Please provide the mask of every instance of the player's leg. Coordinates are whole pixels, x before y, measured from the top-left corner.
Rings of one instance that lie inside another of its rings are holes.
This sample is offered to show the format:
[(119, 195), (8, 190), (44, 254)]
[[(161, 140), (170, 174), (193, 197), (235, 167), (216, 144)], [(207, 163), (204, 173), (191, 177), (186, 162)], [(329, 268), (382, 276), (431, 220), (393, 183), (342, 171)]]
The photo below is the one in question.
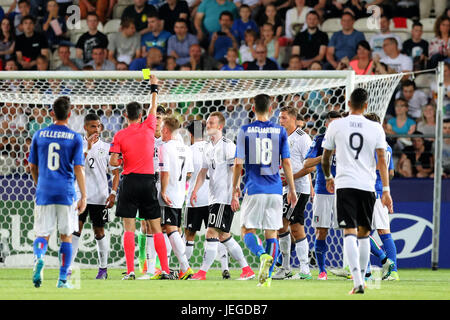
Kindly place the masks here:
[(165, 241), (161, 226), (161, 218), (151, 219), (146, 221), (150, 224), (153, 235), (153, 239), (154, 247), (160, 262), (161, 267), (161, 271), (168, 275), (170, 272), (168, 263), (167, 250)]
[(34, 265), (32, 279), (34, 286), (37, 288), (41, 286), (44, 266), (44, 257), (48, 248), (48, 242), (50, 234), (53, 232), (56, 225), (56, 212), (53, 205), (35, 205), (34, 212), (34, 227), (33, 227), (36, 237), (33, 243), (34, 260)]
[[(387, 258), (385, 263), (383, 265), (383, 279), (392, 280), (399, 280), (397, 265), (397, 253), (396, 246), (389, 229), (380, 229), (377, 230), (381, 240), (383, 242), (383, 246), (385, 250)], [(386, 270), (391, 270), (389, 271)]]
[(315, 234), (316, 238), (314, 244), (316, 259), (319, 269), (319, 275), (318, 279), (321, 280), (327, 280), (327, 274), (325, 266), (325, 259), (328, 247), (326, 242), (326, 238), (328, 234), (328, 228), (316, 228), (316, 230)]
[(147, 224), (146, 224), (144, 219), (140, 218), (136, 218), (140, 223), (140, 231), (138, 234), (138, 256), (139, 268), (141, 273), (145, 273), (147, 271), (146, 258), (146, 253), (147, 235), (150, 234), (147, 229)]
[(127, 269), (127, 274), (124, 278), (124, 280), (134, 280), (135, 278), (134, 268), (135, 248), (135, 218), (123, 218), (124, 235), (123, 238), (123, 248), (124, 250)]
[(252, 279), (256, 276), (253, 271), (249, 266), (247, 261), (239, 244), (229, 232), (220, 232), (219, 239), (233, 258), (238, 262), (242, 270), (239, 280), (248, 280)]
[(90, 205), (87, 205), (87, 206), (84, 212), (80, 215), (78, 217), (79, 222), (78, 223), (78, 231), (72, 233), (72, 258), (71, 265), (68, 272), (68, 277), (70, 277), (72, 273), (72, 268), (74, 264), (76, 256), (77, 256), (79, 245), (80, 240), (84, 224), (86, 220), (90, 210)]
[(219, 231), (215, 228), (209, 225), (205, 236), (206, 238), (204, 248), (204, 252), (203, 257), (202, 264), (198, 272), (193, 275), (191, 279), (194, 280), (206, 280), (206, 275), (214, 261), (217, 254), (219, 242)]
[(105, 235), (105, 231), (104, 227), (109, 220), (109, 211), (102, 205), (91, 205), (90, 218), (93, 225), (94, 236), (96, 241), (99, 265), (98, 273), (95, 279), (107, 279), (108, 276), (107, 271), (107, 266), (109, 255), (109, 238)]
[(228, 251), (224, 244), (220, 242), (219, 242), (217, 255), (216, 258), (220, 263), (221, 265), (222, 277), (224, 280), (232, 278), (231, 277), (229, 270), (229, 260)]
[(282, 261), (282, 265), (273, 276), (273, 279), (279, 280), (284, 279), (292, 275), (291, 272), (290, 260), (291, 256), (291, 236), (289, 226), (290, 222), (289, 221), (290, 216), (293, 214), (294, 210), (287, 202), (287, 193), (283, 197), (283, 224), (282, 228), (278, 230), (279, 242), (279, 248), (281, 253)]

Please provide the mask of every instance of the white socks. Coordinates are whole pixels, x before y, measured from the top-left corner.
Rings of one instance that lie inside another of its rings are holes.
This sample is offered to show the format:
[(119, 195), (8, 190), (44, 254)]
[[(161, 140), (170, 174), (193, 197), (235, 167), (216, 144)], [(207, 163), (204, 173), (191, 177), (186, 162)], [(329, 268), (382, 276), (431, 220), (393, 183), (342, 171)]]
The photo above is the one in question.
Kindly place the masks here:
[(359, 256), (360, 266), (361, 270), (360, 270), (362, 278), (364, 280), (367, 268), (370, 258), (370, 238), (368, 237), (361, 237), (363, 238), (358, 238), (359, 250)]
[(154, 246), (154, 242), (153, 235), (148, 235), (147, 233), (146, 238), (146, 245), (147, 265), (147, 273), (152, 274), (156, 273), (155, 272), (155, 268), (157, 253)]
[(296, 253), (300, 263), (300, 270), (302, 273), (309, 274), (310, 272), (308, 258), (309, 248), (307, 239), (306, 237), (304, 238), (296, 241), (295, 247), (296, 249)]
[(287, 232), (279, 235), (279, 245), (280, 251), (282, 255), (282, 266), (284, 269), (289, 271), (291, 269), (290, 265), (291, 239), (290, 233), (289, 231)]
[(230, 238), (221, 243), (227, 248), (227, 249), (231, 255), (239, 264), (241, 268), (244, 268), (248, 266), (248, 264), (244, 256), (242, 249), (235, 239), (231, 235)]
[(109, 254), (109, 238), (105, 234), (101, 239), (97, 239), (96, 238), (99, 263), (99, 267), (102, 268), (106, 268), (107, 266)]
[[(356, 288), (361, 285), (363, 285), (363, 279), (361, 275), (360, 260), (360, 255), (356, 235), (351, 234), (347, 234), (344, 238), (344, 247), (346, 251), (347, 260), (352, 276), (353, 276), (354, 288)], [(367, 267), (367, 261), (366, 264)]]
[(205, 242), (204, 252), (202, 265), (200, 269), (201, 270), (207, 273), (209, 269), (213, 263), (217, 254), (218, 246), (220, 241), (216, 238), (207, 238)]
[(168, 237), (173, 250), (180, 264), (180, 268), (182, 272), (186, 272), (189, 268), (189, 264), (186, 257), (185, 252), (185, 244), (180, 235), (178, 231), (175, 231), (171, 233)]
[(216, 259), (220, 261), (221, 265), (221, 269), (223, 273), (224, 270), (229, 270), (229, 266), (228, 261), (229, 263), (228, 256), (228, 251), (226, 247), (223, 243), (219, 242), (217, 250), (217, 254)]

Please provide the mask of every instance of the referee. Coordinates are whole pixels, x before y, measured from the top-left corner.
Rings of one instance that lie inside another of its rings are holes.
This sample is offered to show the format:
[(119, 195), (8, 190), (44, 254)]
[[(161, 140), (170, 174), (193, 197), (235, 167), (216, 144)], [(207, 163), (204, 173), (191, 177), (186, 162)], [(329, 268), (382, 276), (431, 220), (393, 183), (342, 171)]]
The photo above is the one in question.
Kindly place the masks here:
[(157, 279), (169, 279), (169, 271), (166, 246), (160, 223), (160, 208), (158, 203), (154, 165), (153, 161), (155, 137), (158, 85), (158, 79), (152, 74), (150, 78), (151, 90), (151, 106), (146, 119), (142, 121), (143, 116), (142, 107), (138, 102), (127, 103), (125, 117), (128, 122), (128, 127), (117, 132), (114, 137), (110, 150), (110, 165), (115, 166), (123, 165), (123, 179), (119, 189), (119, 193), (116, 212), (116, 216), (123, 218), (124, 232), (123, 243), (127, 268), (127, 273), (122, 280), (135, 280), (134, 266), (136, 215), (139, 209), (139, 216), (149, 223), (154, 234), (154, 245), (160, 261), (162, 271)]
[[(369, 235), (371, 228), (375, 197), (376, 166), (375, 153), (377, 154), (380, 166), (379, 170), (383, 186), (382, 204), (393, 212), (392, 201), (390, 194), (388, 172), (385, 157), (386, 143), (384, 130), (380, 124), (366, 119), (363, 115), (368, 105), (368, 94), (366, 90), (359, 88), (352, 92), (349, 103), (350, 113), (347, 117), (335, 120), (329, 125), (322, 144), (323, 149), (322, 166), (328, 192), (332, 193), (336, 190), (336, 208), (339, 227), (344, 228), (344, 249), (347, 253), (348, 261), (355, 285), (349, 294), (364, 293), (364, 278), (370, 255), (370, 244)], [(336, 178), (332, 176), (330, 171), (331, 157), (336, 148)]]

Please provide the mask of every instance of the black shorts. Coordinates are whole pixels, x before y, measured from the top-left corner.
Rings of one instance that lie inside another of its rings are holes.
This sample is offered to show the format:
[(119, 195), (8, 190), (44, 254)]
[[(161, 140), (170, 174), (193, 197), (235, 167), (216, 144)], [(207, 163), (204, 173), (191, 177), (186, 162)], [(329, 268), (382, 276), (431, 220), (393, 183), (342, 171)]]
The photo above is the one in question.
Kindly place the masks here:
[(230, 205), (222, 204), (214, 204), (209, 206), (208, 226), (222, 231), (226, 233), (230, 231), (233, 219), (234, 213), (232, 210)]
[(336, 205), (338, 224), (340, 228), (357, 228), (358, 226), (362, 226), (371, 229), (372, 223), (373, 211), (376, 199), (374, 192), (365, 191), (357, 189), (348, 188), (336, 189)]
[(304, 212), (310, 196), (309, 194), (297, 193), (298, 200), (296, 205), (295, 208), (291, 208), (291, 207), (287, 202), (287, 193), (283, 195), (283, 218), (289, 220), (290, 224), (293, 224), (298, 223), (302, 225), (304, 225)]
[(84, 212), (78, 216), (79, 220), (80, 221), (84, 224), (86, 222), (88, 214), (94, 228), (95, 227), (104, 227), (105, 225), (109, 220), (109, 210), (103, 205), (87, 204), (86, 208)]
[(124, 218), (136, 218), (137, 212), (139, 209), (139, 217), (145, 220), (155, 219), (160, 218), (161, 215), (157, 195), (156, 181), (154, 175), (148, 174), (138, 174), (130, 173), (132, 174), (125, 175), (122, 180), (120, 185), (116, 212), (116, 216)]
[(176, 208), (161, 206), (161, 225), (167, 225), (179, 227), (181, 226), (181, 222), (182, 210), (181, 208)]
[(187, 230), (198, 232), (196, 231), (200, 231), (203, 222), (206, 228), (208, 224), (209, 214), (209, 208), (208, 206), (204, 206), (202, 207), (186, 207), (185, 210), (184, 223)]

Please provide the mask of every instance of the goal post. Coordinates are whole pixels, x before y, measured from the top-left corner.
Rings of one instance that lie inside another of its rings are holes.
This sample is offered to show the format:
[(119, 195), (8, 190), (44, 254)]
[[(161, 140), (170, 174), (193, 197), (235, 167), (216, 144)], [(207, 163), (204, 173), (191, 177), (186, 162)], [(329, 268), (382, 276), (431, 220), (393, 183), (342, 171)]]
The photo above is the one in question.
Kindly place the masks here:
[[(34, 238), (33, 230), (34, 186), (26, 163), (33, 133), (50, 124), (49, 107), (58, 96), (69, 96), (73, 107), (68, 126), (83, 134), (83, 118), (86, 113), (94, 112), (100, 115), (104, 128), (101, 138), (110, 143), (114, 133), (123, 126), (123, 111), (127, 102), (136, 101), (148, 107), (150, 100), (150, 82), (143, 79), (141, 71), (16, 71), (12, 72), (2, 71), (0, 75), (0, 91), (2, 151), (0, 162), (0, 233), (4, 263), (0, 263), (0, 267), (31, 267), (33, 263), (32, 245)], [(391, 97), (403, 74), (364, 76), (357, 76), (351, 71), (154, 71), (161, 83), (157, 101), (182, 122), (205, 119), (212, 111), (220, 111), (225, 115), (227, 137), (234, 139), (240, 126), (250, 122), (253, 116), (251, 109), (253, 96), (263, 93), (271, 95), (273, 113), (270, 119), (278, 123), (279, 109), (284, 106), (295, 106), (303, 117), (304, 129), (312, 137), (325, 131), (325, 115), (329, 110), (345, 111), (350, 93), (357, 87), (365, 88), (369, 94), (369, 112), (375, 112), (383, 119)], [(111, 220), (106, 226), (106, 233), (110, 240), (110, 266), (121, 267), (125, 262), (122, 247), (123, 228), (119, 219), (114, 216), (114, 207), (111, 211)], [(97, 254), (92, 226), (88, 220), (84, 228), (75, 262), (82, 267), (97, 267)], [(342, 263), (342, 238), (339, 231), (331, 231), (328, 240), (327, 266), (340, 267)], [(58, 266), (58, 239), (54, 234), (50, 240), (46, 266)], [(313, 249), (314, 230), (311, 226), (312, 214), (312, 204), (308, 202), (305, 223), (310, 249)], [(194, 268), (200, 267), (204, 237), (201, 232), (201, 237), (196, 243), (191, 263)], [(240, 241), (239, 217), (234, 218), (232, 234)], [(257, 267), (258, 262), (247, 250), (243, 249), (252, 267)], [(229, 266), (238, 267), (237, 263), (233, 261)]]

